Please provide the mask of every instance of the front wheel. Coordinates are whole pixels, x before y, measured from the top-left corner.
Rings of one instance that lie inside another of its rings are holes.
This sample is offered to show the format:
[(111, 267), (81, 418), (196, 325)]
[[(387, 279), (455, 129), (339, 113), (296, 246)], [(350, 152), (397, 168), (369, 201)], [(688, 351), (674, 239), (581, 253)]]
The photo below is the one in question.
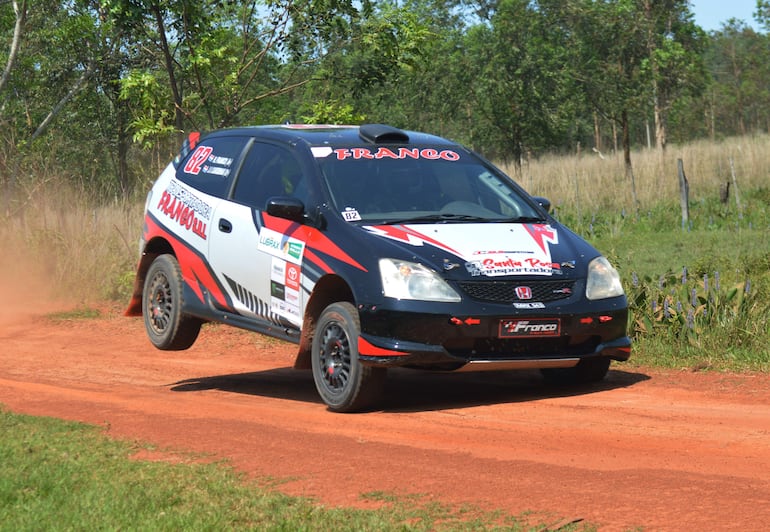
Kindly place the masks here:
[(202, 324), (201, 320), (182, 313), (182, 301), (183, 282), (179, 265), (175, 257), (168, 254), (157, 256), (149, 267), (145, 280), (143, 292), (143, 314), (146, 331), (150, 340), (155, 347), (162, 350), (181, 350), (189, 348), (197, 338)]
[(359, 361), (358, 342), (360, 327), (360, 321), (355, 307), (346, 301), (329, 305), (322, 313), (318, 321), (312, 341), (312, 370), (316, 387), (322, 399), (329, 409), (336, 412), (351, 412), (364, 410), (382, 395), (387, 369), (365, 366)]

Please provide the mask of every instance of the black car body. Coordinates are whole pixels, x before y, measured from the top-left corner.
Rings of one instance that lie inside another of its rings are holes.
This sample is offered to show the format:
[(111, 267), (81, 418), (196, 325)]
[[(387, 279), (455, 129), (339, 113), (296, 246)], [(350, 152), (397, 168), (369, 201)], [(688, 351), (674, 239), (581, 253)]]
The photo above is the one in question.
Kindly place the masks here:
[(298, 343), (297, 368), (312, 368), (318, 392), (332, 411), (351, 411), (369, 408), (382, 391), (386, 368), (396, 366), (445, 371), (540, 368), (547, 377), (578, 382), (603, 379), (612, 360), (628, 360), (631, 342), (626, 333), (628, 317), (627, 302), (616, 271), (599, 252), (549, 215), (546, 200), (533, 198), (493, 165), (460, 145), (435, 136), (374, 124), (360, 126), (262, 126), (218, 131), (201, 138), (192, 134), (178, 158), (165, 169), (148, 195), (135, 292), (127, 314), (143, 315), (150, 340), (159, 349), (184, 349), (193, 344), (203, 321), (219, 321)]

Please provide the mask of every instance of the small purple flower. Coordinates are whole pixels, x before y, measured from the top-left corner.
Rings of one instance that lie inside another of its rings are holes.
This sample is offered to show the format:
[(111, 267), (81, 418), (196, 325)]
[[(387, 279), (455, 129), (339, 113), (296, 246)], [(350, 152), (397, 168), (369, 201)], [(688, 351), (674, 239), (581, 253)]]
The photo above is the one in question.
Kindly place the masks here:
[(687, 268), (685, 267), (683, 267), (682, 278), (682, 284), (686, 284), (687, 280)]
[(654, 315), (657, 309), (657, 302), (654, 300), (652, 300), (651, 303), (651, 310), (653, 314)]
[(706, 274), (704, 274), (704, 290), (707, 294), (708, 292), (708, 275)]
[(694, 329), (694, 314), (692, 309), (691, 308), (688, 312), (687, 319), (687, 324), (690, 329)]
[(693, 307), (697, 307), (698, 303), (697, 293), (695, 288), (692, 288), (691, 293), (691, 304)]
[(683, 307), (681, 301), (677, 301), (676, 306), (677, 313), (681, 314), (682, 312)]
[(671, 317), (671, 313), (670, 315), (668, 300), (664, 300), (664, 317), (667, 319)]
[(716, 271), (714, 275), (715, 277), (715, 290), (718, 292), (720, 289), (720, 275), (718, 271)]
[(632, 286), (634, 287), (638, 287), (639, 281), (636, 272), (632, 272)]
[(751, 283), (750, 279), (746, 279), (744, 290), (745, 294), (747, 294), (747, 296), (750, 292)]

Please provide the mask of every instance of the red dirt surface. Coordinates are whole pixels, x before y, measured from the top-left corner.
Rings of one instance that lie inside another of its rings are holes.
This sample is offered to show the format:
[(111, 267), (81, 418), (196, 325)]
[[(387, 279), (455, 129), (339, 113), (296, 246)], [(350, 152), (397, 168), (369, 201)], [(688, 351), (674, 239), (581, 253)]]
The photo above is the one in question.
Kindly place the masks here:
[(589, 387), (562, 389), (546, 385), (536, 372), (467, 374), (462, 375), (391, 371), (381, 411), (347, 416), (328, 412), (317, 396), (310, 373), (292, 369), (294, 346), (223, 326), (206, 326), (192, 349), (180, 352), (158, 352), (146, 339), (141, 319), (122, 317), (120, 308), (107, 308), (99, 319), (57, 320), (39, 315), (57, 305), (15, 308), (11, 302), (35, 301), (27, 283), (0, 286), (4, 302), (0, 315), (0, 403), (12, 411), (98, 424), (111, 437), (148, 442), (173, 451), (189, 451), (229, 460), (234, 467), (252, 476), (279, 479), (278, 488), (285, 493), (310, 497), (327, 506), (373, 507), (361, 494), (378, 491), (453, 504), (469, 503), (484, 509), (501, 509), (515, 515), (528, 511), (532, 522), (584, 519), (603, 530), (767, 530), (770, 526), (770, 378), (766, 375), (654, 370), (616, 363), (605, 382)]

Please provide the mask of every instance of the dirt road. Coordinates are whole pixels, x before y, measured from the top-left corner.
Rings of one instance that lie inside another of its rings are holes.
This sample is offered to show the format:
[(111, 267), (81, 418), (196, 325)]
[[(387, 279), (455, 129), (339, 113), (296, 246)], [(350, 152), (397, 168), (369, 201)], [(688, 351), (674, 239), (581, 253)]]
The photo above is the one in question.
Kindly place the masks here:
[(15, 412), (58, 417), (102, 425), (109, 436), (149, 441), (164, 448), (210, 453), (255, 476), (283, 479), (278, 488), (288, 493), (312, 497), (323, 504), (368, 507), (360, 494), (375, 491), (422, 495), (424, 501), (467, 502), (489, 509), (500, 508), (514, 514), (531, 511), (536, 519), (581, 518), (600, 526), (600, 530), (766, 530), (770, 528), (770, 376), (655, 370), (614, 364), (606, 382), (598, 386), (566, 390), (547, 386), (535, 372), (455, 375), (392, 371), (381, 411), (356, 416), (328, 413), (316, 395), (310, 373), (291, 370), (293, 347), (230, 328), (206, 326), (194, 348), (181, 352), (158, 352), (147, 342), (141, 320), (122, 317), (118, 308), (108, 309), (101, 319), (55, 321), (6, 305), (0, 316), (0, 403)]

